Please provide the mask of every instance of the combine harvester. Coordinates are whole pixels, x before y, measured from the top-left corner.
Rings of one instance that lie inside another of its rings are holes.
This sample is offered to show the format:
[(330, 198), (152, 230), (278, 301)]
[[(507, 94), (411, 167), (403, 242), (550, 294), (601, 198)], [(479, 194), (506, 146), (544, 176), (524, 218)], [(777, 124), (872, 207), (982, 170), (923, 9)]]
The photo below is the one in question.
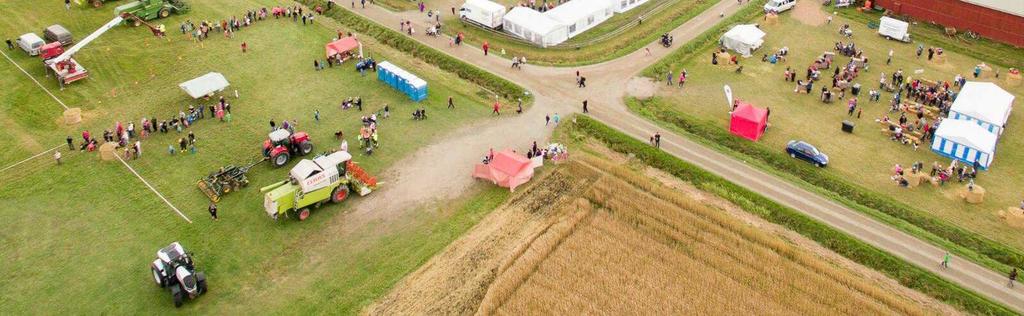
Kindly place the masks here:
[(368, 176), (364, 170), (351, 161), (351, 155), (346, 152), (336, 152), (316, 157), (311, 160), (305, 159), (298, 162), (290, 171), (288, 179), (263, 187), (260, 191), (265, 194), (264, 206), (267, 213), (270, 217), (276, 220), (283, 215), (287, 217), (293, 215), (300, 220), (304, 220), (310, 216), (310, 206), (317, 207), (327, 202), (339, 203), (347, 198), (350, 191), (354, 190), (361, 196), (365, 196), (375, 190), (377, 185), (376, 178)]

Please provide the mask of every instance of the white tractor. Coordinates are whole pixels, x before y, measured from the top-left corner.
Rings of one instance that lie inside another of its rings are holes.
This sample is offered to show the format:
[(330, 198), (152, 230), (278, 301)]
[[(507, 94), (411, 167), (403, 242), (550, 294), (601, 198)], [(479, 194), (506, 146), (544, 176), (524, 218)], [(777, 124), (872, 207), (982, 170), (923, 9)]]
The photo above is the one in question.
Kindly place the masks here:
[(157, 259), (152, 262), (151, 267), (152, 276), (157, 285), (163, 288), (169, 288), (172, 296), (175, 307), (180, 307), (183, 303), (186, 297), (190, 299), (194, 299), (207, 291), (207, 285), (206, 278), (204, 273), (195, 271), (195, 266), (190, 254), (186, 252), (178, 242), (174, 242), (169, 245), (161, 249), (157, 253)]

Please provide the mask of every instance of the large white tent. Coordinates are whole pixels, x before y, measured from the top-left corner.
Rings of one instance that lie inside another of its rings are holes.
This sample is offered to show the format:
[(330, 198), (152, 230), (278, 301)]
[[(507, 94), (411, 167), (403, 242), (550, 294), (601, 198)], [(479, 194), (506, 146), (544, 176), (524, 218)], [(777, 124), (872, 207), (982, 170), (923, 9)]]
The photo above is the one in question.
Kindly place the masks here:
[(215, 72), (211, 72), (204, 75), (180, 84), (179, 87), (194, 98), (199, 98), (209, 96), (216, 92), (223, 91), (230, 84), (222, 74)]
[(944, 119), (936, 130), (933, 142), (931, 147), (933, 151), (945, 157), (958, 160), (972, 165), (976, 162), (983, 169), (987, 169), (992, 162), (996, 148), (997, 136), (973, 122), (953, 119)]
[(503, 28), (505, 31), (525, 39), (543, 47), (556, 45), (563, 42), (569, 38), (567, 30), (567, 27), (543, 14), (532, 9), (524, 7), (516, 7), (504, 15), (503, 20)]
[(616, 13), (622, 13), (637, 7), (649, 1), (650, 0), (609, 0), (612, 2), (613, 8)]
[(1015, 97), (992, 82), (966, 82), (958, 94), (949, 112), (949, 118), (974, 122), (983, 128), (996, 135), (1000, 135), (1009, 117)]
[(728, 49), (732, 49), (744, 57), (750, 57), (752, 52), (763, 44), (763, 38), (766, 33), (761, 30), (754, 24), (748, 24), (746, 25), (737, 25), (724, 34), (720, 40), (721, 45)]
[(611, 17), (614, 12), (613, 6), (611, 0), (572, 0), (558, 6), (544, 13), (545, 15), (567, 27), (568, 37), (570, 38), (583, 32), (603, 22)]

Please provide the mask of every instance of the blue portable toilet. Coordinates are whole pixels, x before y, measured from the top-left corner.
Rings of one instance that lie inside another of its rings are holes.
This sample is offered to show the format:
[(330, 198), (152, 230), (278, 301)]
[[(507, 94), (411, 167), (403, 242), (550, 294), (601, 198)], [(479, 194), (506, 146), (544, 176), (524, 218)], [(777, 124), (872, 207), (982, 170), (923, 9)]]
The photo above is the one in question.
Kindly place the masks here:
[(400, 68), (389, 62), (385, 61), (378, 64), (378, 79), (384, 82), (408, 96), (414, 101), (418, 102), (424, 100), (427, 96), (427, 82), (419, 77)]

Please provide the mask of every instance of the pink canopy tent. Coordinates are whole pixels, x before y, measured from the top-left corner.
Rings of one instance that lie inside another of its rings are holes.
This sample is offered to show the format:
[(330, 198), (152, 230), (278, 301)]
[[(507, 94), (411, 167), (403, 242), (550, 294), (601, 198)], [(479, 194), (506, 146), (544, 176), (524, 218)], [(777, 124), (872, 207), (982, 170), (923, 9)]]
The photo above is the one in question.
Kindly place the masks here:
[(502, 187), (506, 187), (514, 190), (518, 186), (529, 181), (534, 174), (530, 159), (509, 150), (505, 150), (495, 154), (489, 164), (479, 164), (474, 167), (473, 177), (488, 180)]
[(749, 139), (756, 142), (764, 133), (767, 123), (767, 118), (768, 114), (766, 109), (758, 108), (748, 103), (740, 101), (736, 101), (737, 105), (731, 114), (730, 127), (730, 132), (738, 136)]
[(350, 55), (354, 54), (352, 52), (360, 47), (360, 43), (355, 38), (351, 37), (345, 37), (332, 42), (325, 45), (326, 55), (327, 57), (331, 57), (337, 54), (343, 54), (347, 53)]

